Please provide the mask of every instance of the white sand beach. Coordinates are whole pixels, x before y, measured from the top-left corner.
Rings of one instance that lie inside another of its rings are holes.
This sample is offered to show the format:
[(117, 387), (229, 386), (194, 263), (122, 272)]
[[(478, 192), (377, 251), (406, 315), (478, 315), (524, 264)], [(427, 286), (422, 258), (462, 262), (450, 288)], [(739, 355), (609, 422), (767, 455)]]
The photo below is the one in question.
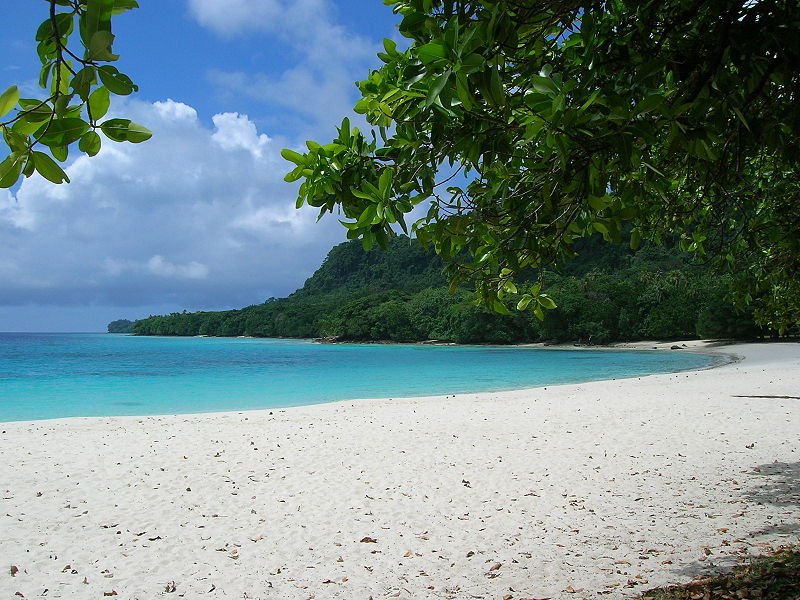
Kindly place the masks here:
[(717, 351), (739, 355), (743, 360), (710, 370), (508, 392), (439, 397), (345, 402), (281, 410), (181, 416), (70, 419), (0, 424), (0, 598), (105, 598), (311, 599), (344, 598), (554, 599), (629, 598), (657, 585), (682, 582), (800, 538), (800, 343), (721, 346)]

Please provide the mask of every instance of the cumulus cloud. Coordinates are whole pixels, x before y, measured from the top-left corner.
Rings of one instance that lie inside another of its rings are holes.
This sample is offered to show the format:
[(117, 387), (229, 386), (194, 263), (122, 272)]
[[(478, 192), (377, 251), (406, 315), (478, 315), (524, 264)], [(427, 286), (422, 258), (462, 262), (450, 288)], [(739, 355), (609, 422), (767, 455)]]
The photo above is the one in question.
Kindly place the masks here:
[(168, 99), (153, 103), (130, 101), (118, 105), (120, 113), (153, 129), (154, 138), (142, 145), (106, 143), (96, 158), (78, 157), (67, 167), (72, 183), (56, 187), (36, 176), (24, 181), (16, 193), (0, 192), (0, 306), (33, 303), (68, 305), (174, 305), (191, 309), (239, 306), (292, 292), (319, 265), (327, 250), (345, 236), (334, 218), (316, 224), (316, 210), (294, 210), (296, 188), (282, 180), (289, 166), (278, 154), (287, 142), (261, 133), (247, 115), (228, 113), (214, 115), (209, 124), (201, 121), (193, 107)]
[(270, 138), (265, 134), (258, 134), (255, 124), (250, 121), (247, 116), (236, 113), (216, 114), (211, 118), (217, 130), (212, 134), (212, 140), (218, 144), (223, 150), (231, 151), (237, 149), (243, 149), (247, 151), (256, 159), (262, 158), (264, 149), (270, 143)]
[(188, 4), (191, 13), (200, 24), (222, 36), (231, 36), (251, 30), (267, 30), (273, 27), (276, 19), (284, 9), (279, 0), (189, 0)]

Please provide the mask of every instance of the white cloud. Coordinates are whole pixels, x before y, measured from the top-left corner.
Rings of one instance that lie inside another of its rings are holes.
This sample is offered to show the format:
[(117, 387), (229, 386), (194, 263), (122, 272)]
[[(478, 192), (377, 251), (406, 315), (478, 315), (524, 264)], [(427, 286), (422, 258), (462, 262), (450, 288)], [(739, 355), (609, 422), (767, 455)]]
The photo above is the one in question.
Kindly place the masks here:
[(211, 137), (222, 149), (227, 150), (243, 149), (249, 152), (254, 158), (259, 159), (263, 156), (263, 151), (271, 139), (265, 134), (258, 134), (255, 124), (250, 121), (247, 116), (236, 113), (224, 113), (212, 116), (212, 120), (217, 129)]
[(129, 306), (172, 303), (189, 309), (244, 305), (292, 292), (313, 272), (331, 246), (345, 237), (335, 218), (316, 223), (315, 209), (295, 211), (296, 187), (282, 181), (290, 165), (279, 156), (280, 148), (288, 143), (261, 133), (245, 114), (216, 114), (208, 124), (202, 122), (193, 107), (171, 100), (149, 104), (133, 100), (114, 105), (120, 113), (153, 129), (154, 137), (141, 145), (106, 143), (96, 158), (78, 157), (67, 167), (72, 183), (56, 187), (36, 176), (24, 181), (17, 193), (0, 193), (0, 305), (35, 303), (68, 305), (117, 304)]
[(189, 0), (188, 3), (190, 12), (201, 25), (223, 36), (232, 36), (250, 30), (269, 29), (283, 9), (279, 0)]
[(106, 258), (103, 262), (103, 267), (108, 274), (113, 277), (127, 276), (144, 273), (177, 280), (184, 279), (204, 279), (208, 276), (210, 271), (207, 266), (196, 261), (191, 261), (182, 265), (172, 263), (160, 255), (154, 255), (144, 262)]
[(190, 123), (196, 121), (198, 117), (197, 111), (192, 107), (180, 102), (173, 101), (171, 98), (165, 101), (157, 101), (152, 104), (153, 108), (158, 115), (163, 119), (167, 121), (184, 121)]
[(191, 261), (184, 265), (177, 265), (165, 260), (161, 255), (155, 255), (148, 260), (147, 265), (148, 270), (155, 275), (162, 277), (181, 279), (205, 279), (210, 271), (208, 267), (196, 261)]

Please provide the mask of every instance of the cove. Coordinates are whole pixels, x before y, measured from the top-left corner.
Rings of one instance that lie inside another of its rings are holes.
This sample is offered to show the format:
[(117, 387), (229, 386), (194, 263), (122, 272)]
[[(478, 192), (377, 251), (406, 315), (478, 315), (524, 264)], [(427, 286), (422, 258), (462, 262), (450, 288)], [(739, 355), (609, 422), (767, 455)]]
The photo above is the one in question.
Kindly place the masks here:
[(142, 337), (102, 334), (0, 334), (0, 421), (35, 420), (68, 417), (176, 414), (277, 408), (353, 399), (438, 395), (505, 390), (707, 368), (724, 361), (721, 357), (696, 353), (616, 350), (557, 350), (523, 347), (400, 345), (320, 344), (304, 340), (267, 339)]

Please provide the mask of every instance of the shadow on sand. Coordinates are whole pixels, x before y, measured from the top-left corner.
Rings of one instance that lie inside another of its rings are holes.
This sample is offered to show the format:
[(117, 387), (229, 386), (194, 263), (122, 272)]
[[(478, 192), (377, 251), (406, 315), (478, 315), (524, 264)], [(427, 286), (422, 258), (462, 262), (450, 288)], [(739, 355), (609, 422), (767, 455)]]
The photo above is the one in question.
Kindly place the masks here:
[[(770, 505), (789, 508), (800, 507), (800, 462), (776, 462), (754, 466), (750, 473), (756, 477), (755, 485), (742, 493), (742, 498), (750, 504), (763, 505)], [(739, 564), (739, 559), (736, 555), (716, 556), (715, 551), (708, 562), (697, 561), (672, 571), (683, 577), (707, 576), (712, 572), (723, 572), (733, 568)], [(800, 520), (774, 522), (769, 518), (764, 521), (762, 528), (752, 531), (747, 537), (755, 541), (764, 536), (786, 536), (786, 543), (795, 543), (800, 532)]]

